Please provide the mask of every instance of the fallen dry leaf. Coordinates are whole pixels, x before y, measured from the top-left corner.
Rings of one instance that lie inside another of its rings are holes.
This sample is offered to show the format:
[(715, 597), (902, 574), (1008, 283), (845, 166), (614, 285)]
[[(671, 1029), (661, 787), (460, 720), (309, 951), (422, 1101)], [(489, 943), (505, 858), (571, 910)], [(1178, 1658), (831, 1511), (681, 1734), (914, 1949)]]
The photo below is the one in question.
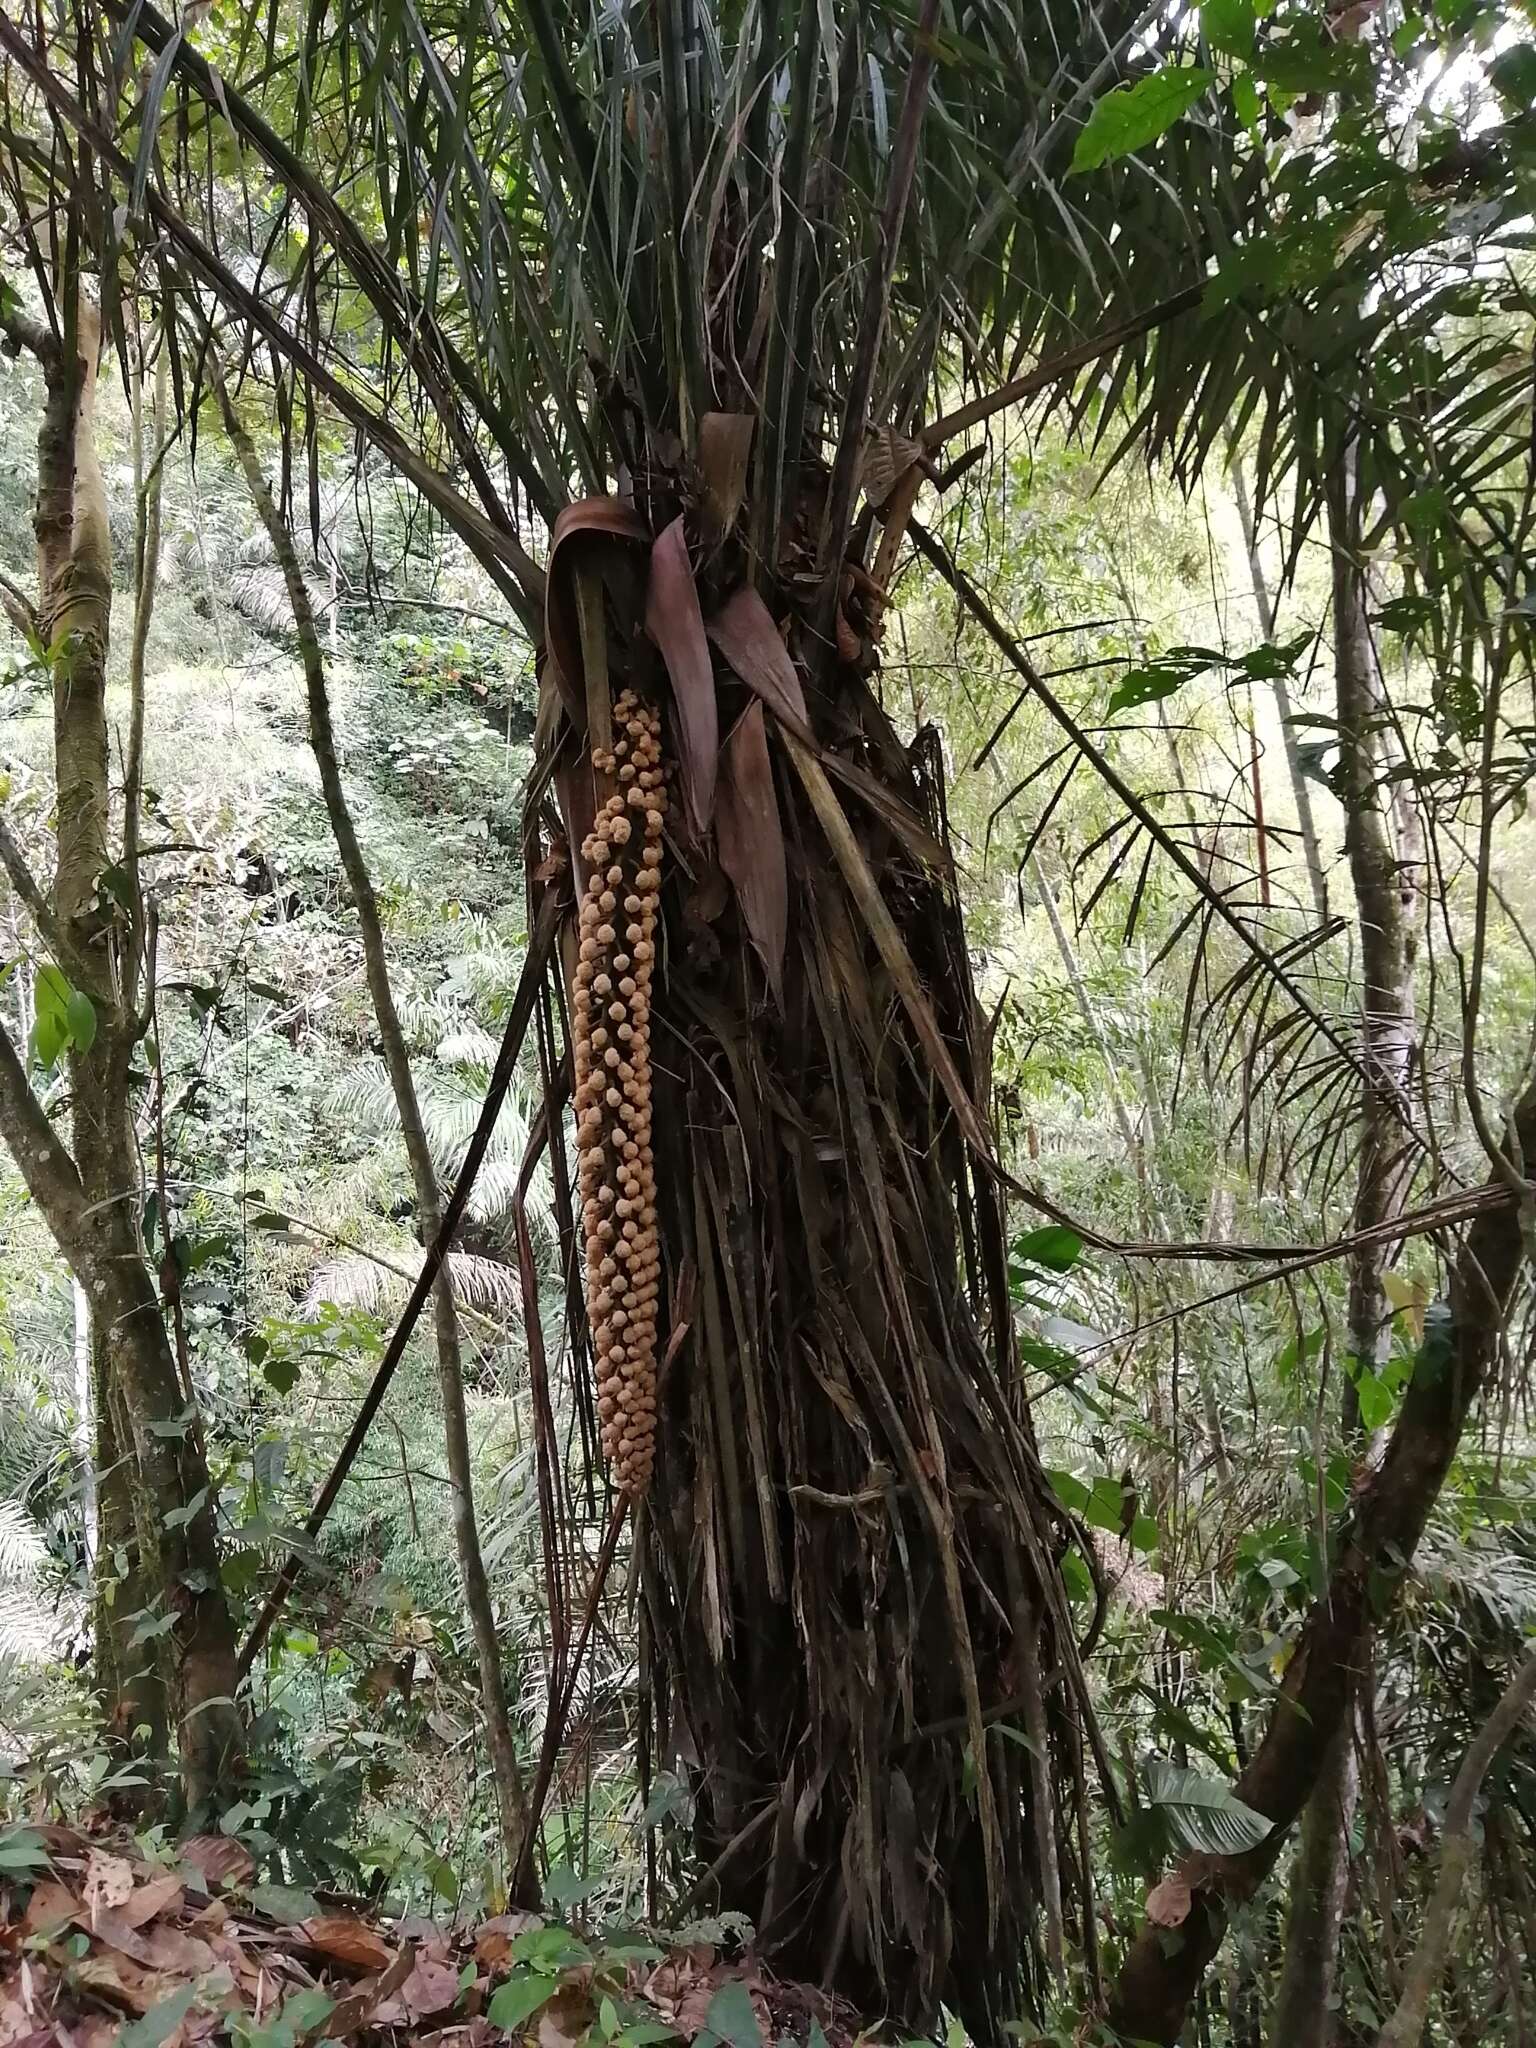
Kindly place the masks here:
[(68, 1887), (52, 1879), (43, 1879), (34, 1886), (22, 1923), (22, 1931), (27, 1937), (51, 1931), (73, 1918), (81, 1909), (81, 1902)]
[(150, 1930), (145, 1938), (146, 1953), (153, 1967), (201, 1979), (216, 1968), (215, 1954), (209, 1943), (170, 1925), (159, 1925)]
[(134, 1888), (133, 1866), (125, 1860), (92, 1850), (88, 1856), (84, 1884), (85, 1905), (94, 1920), (100, 1911), (119, 1908), (129, 1899)]
[(295, 1931), (300, 1939), (329, 1957), (359, 1971), (385, 1971), (396, 1958), (396, 1953), (377, 1931), (355, 1916), (340, 1914), (314, 1917), (300, 1923)]
[(166, 1980), (140, 1969), (126, 1957), (104, 1954), (90, 1954), (73, 1966), (74, 1979), (109, 2004), (136, 2014), (144, 2014), (163, 1994), (159, 1988)]
[(1166, 1928), (1176, 1928), (1185, 1921), (1191, 1909), (1192, 1897), (1189, 1877), (1183, 1870), (1176, 1870), (1164, 1878), (1149, 1894), (1146, 1903), (1146, 1916), (1152, 1924)]
[(459, 1996), (459, 1972), (445, 1961), (420, 1956), (398, 1994), (412, 2021), (429, 2018), (451, 2010)]
[(377, 2016), (386, 2003), (394, 2003), (393, 1995), (411, 1974), (415, 1961), (414, 1951), (408, 1942), (390, 1965), (379, 1977), (363, 1984), (336, 2005), (325, 2024), (327, 2038), (343, 2039), (361, 2029)]
[(255, 1875), (255, 1862), (249, 1851), (233, 1837), (222, 1835), (198, 1835), (179, 1845), (178, 1853), (182, 1861), (199, 1871), (208, 1883), (246, 1884)]
[(125, 1923), (120, 1912), (104, 1909), (91, 1915), (88, 1923), (99, 1940), (115, 1950), (147, 1966), (151, 1961), (148, 1945), (143, 1937), (133, 1928)]
[(88, 1840), (80, 1831), (63, 1823), (51, 1822), (29, 1823), (29, 1831), (37, 1835), (42, 1845), (52, 1857), (84, 1857), (90, 1848)]
[(592, 1999), (586, 1987), (566, 1984), (561, 1986), (541, 2011), (537, 2031), (538, 2048), (569, 2048), (584, 2038), (595, 2016)]
[(520, 1911), (513, 1911), (487, 1918), (476, 1928), (473, 1939), (476, 1960), (483, 1966), (489, 1968), (499, 1967), (509, 1959), (512, 1942), (516, 1936), (528, 1929), (542, 1924), (538, 1915)]
[(150, 1920), (161, 1914), (175, 1912), (184, 1895), (184, 1882), (173, 1872), (162, 1872), (137, 1887), (119, 1909), (119, 1919), (131, 1928), (141, 1928)]

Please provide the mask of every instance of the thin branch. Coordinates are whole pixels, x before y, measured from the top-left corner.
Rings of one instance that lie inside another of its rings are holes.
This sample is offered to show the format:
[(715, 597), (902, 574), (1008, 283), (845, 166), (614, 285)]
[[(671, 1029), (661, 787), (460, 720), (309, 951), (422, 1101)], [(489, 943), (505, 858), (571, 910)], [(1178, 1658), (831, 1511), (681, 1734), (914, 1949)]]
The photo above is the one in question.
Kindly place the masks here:
[(82, 1263), (80, 1256), (88, 1232), (88, 1212), (84, 1192), (75, 1165), (32, 1088), (8, 1031), (0, 1022), (0, 1130), (29, 1191), (61, 1251), (72, 1266)]
[(5, 823), (0, 818), (0, 861), (17, 895), (25, 906), (55, 960), (78, 986), (94, 985), (94, 972), (77, 946), (65, 923), (55, 915), (29, 868), (21, 850)]
[[(225, 427), (284, 578), (299, 642), (309, 715), (310, 740), (333, 833), (358, 917), (368, 983), (416, 1194), (420, 1233), (425, 1239), (442, 1233), (443, 1219), (436, 1170), (424, 1128), (407, 1045), (389, 979), (386, 947), (376, 894), (342, 782), (326, 677), (314, 613), (290, 531), (279, 513), (253, 443), (235, 411), (220, 364), (210, 356), (211, 381)], [(433, 1287), (434, 1321), (447, 1458), (451, 1478), (450, 1505), (464, 1595), (476, 1648), (482, 1697), (508, 1871), (521, 1869), (527, 1832), (527, 1799), (514, 1744), (492, 1601), (474, 1515), (472, 1457), (468, 1433), (460, 1336), (449, 1263), (440, 1260)]]
[(13, 354), (25, 350), (47, 368), (56, 362), (59, 352), (59, 340), (48, 327), (28, 314), (12, 294), (0, 295), (0, 345)]
[(39, 637), (37, 617), (34, 606), (21, 587), (0, 571), (0, 604), (16, 631), (30, 643)]

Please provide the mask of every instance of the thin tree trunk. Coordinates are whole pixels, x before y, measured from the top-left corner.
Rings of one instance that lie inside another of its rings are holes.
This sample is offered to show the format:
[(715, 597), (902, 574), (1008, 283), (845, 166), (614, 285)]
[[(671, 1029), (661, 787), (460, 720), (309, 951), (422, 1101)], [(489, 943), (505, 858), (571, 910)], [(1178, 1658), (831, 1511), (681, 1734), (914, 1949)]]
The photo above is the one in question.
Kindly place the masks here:
[[(1031, 874), (1082, 1018), (1097, 1042), (1104, 1064), (1111, 1105), (1118, 1127), (1138, 1177), (1143, 1203), (1144, 1220), (1150, 1230), (1154, 1222), (1168, 1237), (1173, 1235), (1159, 1203), (1150, 1191), (1144, 1150), (1119, 1087), (1113, 1054), (1084, 981), (1077, 958), (1041, 861), (1036, 854), (1030, 861)], [(1214, 1386), (1204, 1361), (1197, 1358), (1196, 1367), (1203, 1415), (1216, 1469), (1223, 1486), (1231, 1480), (1231, 1466)], [(1213, 1191), (1213, 1219), (1209, 1234), (1215, 1234), (1214, 1221), (1216, 1197)]]
[(1536, 1699), (1536, 1650), (1521, 1664), (1463, 1759), (1447, 1803), (1438, 1876), (1398, 2004), (1379, 2037), (1378, 2048), (1419, 2048), (1433, 1996), (1449, 1953), (1459, 1905), (1473, 1888), (1477, 1847), (1472, 1830), (1474, 1810), (1483, 1781), (1499, 1753)]
[(57, 855), (51, 905), (39, 905), (46, 936), (75, 987), (91, 1001), (94, 1033), (71, 1043), (74, 1159), (59, 1144), (7, 1036), (0, 1034), (0, 1126), (52, 1233), (87, 1294), (95, 1336), (101, 1520), (128, 1549), (130, 1570), (115, 1592), (101, 1667), (109, 1724), (120, 1733), (163, 1727), (155, 1678), (133, 1672), (126, 1640), (137, 1609), (169, 1613), (184, 1790), (191, 1806), (209, 1801), (241, 1747), (233, 1625), (219, 1580), (214, 1497), (196, 1418), (170, 1352), (140, 1228), (129, 1074), (142, 1025), (133, 1013), (142, 933), (136, 916), (123, 917), (99, 886), (109, 860), (110, 789), (105, 695), (112, 552), (93, 424), (99, 329), (95, 311), (70, 277), (58, 296), (67, 313), (62, 348), (43, 336), (34, 346), (44, 371), (45, 403), (38, 444), (37, 535), (40, 633), (53, 653)]
[[(1282, 739), (1313, 900), (1319, 920), (1328, 915), (1327, 886), (1307, 779), (1302, 771), (1294, 726), (1292, 702), (1284, 677), (1275, 678), (1273, 685), (1281, 726)], [(1266, 581), (1242, 459), (1234, 443), (1228, 442), (1229, 469), (1243, 535), (1259, 627), (1266, 640), (1274, 639), (1275, 616)]]
[(1270, 2039), (1286, 2048), (1327, 2048), (1332, 2030), (1332, 1996), (1349, 1880), (1349, 1845), (1359, 1786), (1357, 1757), (1352, 1720), (1347, 1718), (1332, 1740), (1316, 1786), (1305, 1811), (1290, 1876), (1290, 1904), (1282, 1969), (1270, 2023)]
[[(1403, 888), (1381, 747), (1388, 713), (1369, 629), (1352, 456), (1346, 454), (1330, 500), (1337, 721), (1347, 854), (1357, 911), (1363, 982), (1362, 1049), (1366, 1068), (1353, 1229), (1364, 1233), (1389, 1219), (1399, 1206), (1403, 1181), (1403, 1123), (1416, 1029), (1412, 971), (1415, 941), (1408, 913), (1414, 896)], [(1293, 1874), (1286, 1952), (1272, 2025), (1276, 2038), (1301, 2048), (1325, 2048), (1349, 1872), (1349, 1848), (1359, 1784), (1352, 1713), (1336, 1736), (1304, 1819)], [(1348, 1267), (1347, 1349), (1352, 1371), (1380, 1372), (1390, 1347), (1391, 1312), (1383, 1284), (1391, 1246), (1381, 1241), (1356, 1248)], [(1351, 1377), (1343, 1389), (1345, 1440), (1358, 1439), (1359, 1400)]]
[(78, 1277), (72, 1275), (74, 1334), (74, 1372), (76, 1415), (74, 1442), (81, 1473), (83, 1544), (87, 1582), (94, 1583), (99, 1545), (95, 1415), (90, 1308), (88, 1297)]
[[(216, 374), (215, 385), (223, 421), (282, 572), (293, 613), (306, 686), (311, 741), (329, 817), (358, 918), (367, 979), (416, 1193), (419, 1236), (430, 1245), (443, 1220), (438, 1179), (419, 1109), (405, 1037), (391, 991), (384, 938), (375, 893), (346, 798), (335, 745), (323, 659), (314, 612), (290, 533), (280, 516), (250, 438), (241, 424), (223, 381)], [(446, 1263), (433, 1288), (434, 1324), (450, 1486), (450, 1503), (464, 1595), (475, 1647), (509, 1883), (519, 1868), (528, 1823), (526, 1794), (512, 1730), (493, 1604), (478, 1537), (473, 1500), (473, 1469), (466, 1414), (459, 1324)]]

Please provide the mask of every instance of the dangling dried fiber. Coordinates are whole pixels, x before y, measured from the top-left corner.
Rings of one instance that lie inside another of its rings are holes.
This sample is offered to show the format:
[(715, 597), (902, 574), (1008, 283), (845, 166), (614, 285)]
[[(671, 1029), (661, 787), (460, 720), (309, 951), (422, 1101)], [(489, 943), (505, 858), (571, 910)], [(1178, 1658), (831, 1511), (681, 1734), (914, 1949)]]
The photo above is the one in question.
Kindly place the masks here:
[(593, 769), (618, 785), (600, 808), (583, 850), (590, 872), (581, 904), (575, 994), (575, 1105), (586, 1254), (587, 1306), (593, 1342), (604, 1453), (622, 1492), (639, 1496), (649, 1481), (653, 1463), (656, 1408), (656, 1342), (660, 1263), (656, 1225), (649, 1017), (666, 800), (658, 713), (627, 690), (614, 704), (612, 753), (593, 755)]

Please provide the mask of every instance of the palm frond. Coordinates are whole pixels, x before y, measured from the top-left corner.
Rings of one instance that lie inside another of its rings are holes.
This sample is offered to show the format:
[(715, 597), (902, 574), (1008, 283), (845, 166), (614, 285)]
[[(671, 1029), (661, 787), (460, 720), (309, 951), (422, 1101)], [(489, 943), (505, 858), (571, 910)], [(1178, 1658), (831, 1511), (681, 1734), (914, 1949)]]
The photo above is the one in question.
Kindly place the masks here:
[[(380, 1259), (343, 1254), (328, 1260), (315, 1270), (305, 1296), (305, 1313), (312, 1314), (323, 1302), (378, 1313), (404, 1304), (424, 1260), (420, 1250), (403, 1250), (386, 1265)], [(520, 1309), (521, 1295), (517, 1269), (491, 1257), (454, 1251), (447, 1260), (455, 1293), (467, 1306), (494, 1314), (513, 1314)]]

